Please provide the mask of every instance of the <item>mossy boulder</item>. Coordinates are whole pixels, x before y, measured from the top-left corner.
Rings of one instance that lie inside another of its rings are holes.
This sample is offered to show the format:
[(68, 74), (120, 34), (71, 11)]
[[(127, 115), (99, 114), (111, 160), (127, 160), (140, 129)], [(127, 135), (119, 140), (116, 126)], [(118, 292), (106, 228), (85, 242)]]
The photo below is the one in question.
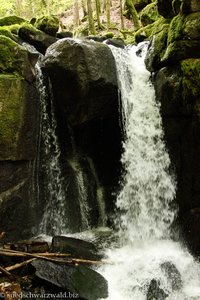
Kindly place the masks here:
[[(193, 101), (197, 100), (198, 102), (197, 108), (200, 109), (200, 59), (195, 59), (192, 58), (181, 61), (182, 81), (182, 87), (183, 99), (189, 101)], [(198, 114), (200, 117), (200, 111), (199, 109)]]
[(200, 4), (199, 0), (182, 0), (182, 4), (181, 9), (183, 13), (198, 12), (200, 12)]
[(152, 37), (149, 47), (149, 50), (145, 59), (146, 66), (148, 70), (152, 72), (153, 71), (157, 70), (162, 67), (162, 63), (161, 62), (163, 55), (164, 55), (167, 44), (168, 32), (169, 24), (165, 24), (162, 28), (162, 30), (160, 31)]
[(192, 13), (187, 15), (180, 14), (173, 18), (169, 26), (163, 27), (160, 33), (158, 33), (152, 38), (147, 56), (146, 63), (149, 70), (153, 71), (157, 70), (162, 67), (188, 58), (199, 58), (200, 56), (200, 18), (200, 12)]
[(48, 35), (42, 31), (37, 29), (33, 26), (31, 24), (25, 23), (21, 25), (18, 32), (19, 37), (30, 44), (34, 46), (40, 52), (44, 54), (45, 54), (47, 48), (52, 44), (57, 41), (57, 38)]
[(38, 19), (37, 20), (34, 25), (36, 28), (44, 32), (49, 35), (54, 36), (56, 36), (56, 34), (59, 28), (59, 19), (55, 16), (44, 16)]
[(144, 26), (145, 26), (154, 22), (160, 17), (158, 13), (157, 4), (155, 1), (154, 3), (152, 3), (148, 5), (141, 11), (141, 16), (140, 14), (141, 21), (143, 25)]
[(6, 27), (2, 26), (4, 27), (0, 27), (0, 35), (6, 36), (7, 37), (11, 39), (13, 38), (13, 36), (11, 32), (10, 33), (10, 29), (9, 31)]
[(163, 30), (167, 26), (168, 28), (169, 24), (169, 21), (162, 17), (161, 17), (153, 23), (139, 29), (135, 34), (135, 42), (138, 43), (144, 40), (149, 40), (155, 35)]
[(14, 73), (19, 75), (23, 77), (30, 82), (34, 80), (34, 74), (33, 67), (30, 60), (30, 56), (27, 50), (9, 38), (5, 36), (0, 36), (0, 73)]
[(20, 17), (14, 15), (12, 16), (11, 16), (0, 18), (0, 26), (7, 26), (15, 24), (21, 24), (25, 22), (26, 22), (26, 20)]
[(35, 157), (36, 147), (36, 138), (35, 131), (37, 127), (36, 124), (32, 123), (33, 117), (36, 113), (36, 108), (32, 112), (30, 107), (34, 108), (34, 103), (36, 103), (36, 99), (31, 99), (36, 93), (34, 89), (29, 85), (25, 79), (19, 76), (10, 74), (4, 75), (0, 74), (0, 79), (0, 146), (0, 160), (22, 160), (31, 159)]

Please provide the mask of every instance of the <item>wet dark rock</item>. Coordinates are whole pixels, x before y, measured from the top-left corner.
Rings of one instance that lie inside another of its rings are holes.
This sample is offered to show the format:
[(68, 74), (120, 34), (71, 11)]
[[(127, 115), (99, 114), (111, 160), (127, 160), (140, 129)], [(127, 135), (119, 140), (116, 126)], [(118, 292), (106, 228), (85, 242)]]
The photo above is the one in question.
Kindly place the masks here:
[(172, 7), (172, 0), (158, 0), (157, 2), (158, 10), (159, 14), (166, 18), (170, 18), (174, 16), (174, 13)]
[(162, 264), (161, 263), (161, 268), (165, 274), (167, 278), (168, 282), (172, 283), (171, 284), (172, 290), (177, 290), (181, 289), (182, 285), (181, 275), (177, 268), (176, 267), (172, 262), (166, 262)]
[(34, 46), (40, 53), (45, 54), (46, 50), (49, 46), (57, 41), (57, 38), (49, 35), (37, 29), (30, 24), (29, 24), (25, 23), (27, 24), (22, 24), (18, 32), (19, 37), (23, 40)]
[(44, 280), (69, 292), (74, 294), (77, 298), (79, 297), (85, 299), (94, 300), (102, 298), (108, 298), (108, 289), (107, 282), (102, 275), (91, 269), (85, 266), (75, 266), (69, 265), (57, 264), (50, 262), (39, 260), (37, 260), (31, 263), (36, 270), (36, 276)]
[(111, 113), (118, 100), (116, 71), (114, 59), (110, 50), (106, 45), (92, 41), (87, 40), (69, 39), (61, 39), (48, 48), (48, 50), (43, 61), (44, 68), (49, 75), (52, 83), (54, 96), (58, 110), (64, 119), (74, 126), (93, 119), (103, 118)]
[(125, 43), (124, 43), (123, 39), (117, 38), (109, 38), (111, 39), (107, 39), (105, 42), (106, 44), (111, 45), (112, 45), (119, 48), (123, 48), (125, 47)]
[(198, 256), (200, 255), (200, 209), (199, 207), (195, 207), (195, 208), (190, 209), (190, 211), (186, 212), (184, 216), (184, 220), (183, 227), (184, 236), (189, 245), (193, 252), (194, 253)]
[(59, 28), (59, 20), (56, 16), (50, 15), (48, 16), (43, 16), (37, 19), (34, 25), (36, 28), (42, 31), (51, 36), (56, 36), (56, 34)]
[(169, 296), (160, 288), (160, 284), (158, 280), (152, 279), (149, 286), (147, 294), (147, 300), (163, 300), (167, 298)]
[(56, 35), (56, 37), (60, 39), (63, 38), (69, 38), (67, 37), (72, 38), (73, 37), (73, 33), (69, 31), (60, 31), (62, 32), (58, 32)]
[(87, 40), (92, 40), (98, 42), (102, 42), (107, 38), (100, 36), (94, 35), (90, 35), (84, 38)]
[(69, 253), (74, 257), (78, 258), (82, 258), (90, 260), (98, 260), (102, 258), (102, 257), (98, 252), (96, 248), (93, 243), (78, 239), (70, 237), (60, 236), (54, 236), (52, 242), (52, 251), (54, 252)]

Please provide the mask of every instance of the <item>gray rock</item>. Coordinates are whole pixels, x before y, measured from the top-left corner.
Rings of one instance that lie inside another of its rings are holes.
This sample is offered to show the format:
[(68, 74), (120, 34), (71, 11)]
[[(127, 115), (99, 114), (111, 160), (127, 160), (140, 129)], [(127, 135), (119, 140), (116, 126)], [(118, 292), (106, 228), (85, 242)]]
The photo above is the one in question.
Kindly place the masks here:
[(75, 125), (95, 119), (103, 118), (113, 111), (113, 105), (116, 105), (118, 99), (117, 90), (117, 83), (115, 63), (110, 48), (104, 44), (92, 41), (66, 38), (60, 40), (48, 48), (48, 50), (43, 61), (44, 67), (46, 71), (49, 75), (52, 83), (54, 96), (58, 106), (58, 109), (62, 115), (71, 125)]
[(85, 266), (75, 266), (69, 265), (57, 264), (50, 262), (39, 260), (37, 260), (31, 263), (36, 270), (36, 276), (44, 280), (73, 294), (81, 298), (89, 300), (95, 300), (108, 297), (108, 289), (107, 282), (102, 275), (91, 269)]
[(181, 289), (182, 285), (181, 275), (177, 268), (176, 267), (172, 262), (166, 262), (162, 264), (161, 263), (161, 268), (165, 274), (168, 280), (171, 284), (172, 290), (177, 290)]
[(70, 237), (60, 236), (54, 236), (52, 242), (52, 251), (55, 252), (71, 253), (74, 257), (78, 258), (82, 258), (92, 260), (98, 260), (102, 258), (102, 256), (98, 254), (96, 247), (90, 242), (85, 241), (83, 240)]

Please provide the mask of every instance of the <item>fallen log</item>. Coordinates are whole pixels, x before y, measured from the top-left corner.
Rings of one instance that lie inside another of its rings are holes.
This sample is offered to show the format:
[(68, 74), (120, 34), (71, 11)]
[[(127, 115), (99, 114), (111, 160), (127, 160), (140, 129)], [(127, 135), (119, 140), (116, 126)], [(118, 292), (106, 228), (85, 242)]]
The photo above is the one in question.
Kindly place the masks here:
[(31, 259), (24, 261), (20, 263), (18, 263), (16, 264), (5, 268), (5, 270), (10, 272), (11, 271), (15, 270), (24, 266), (34, 261), (35, 260), (37, 259), (35, 258), (31, 258)]
[[(42, 252), (42, 255), (41, 255), (25, 252), (15, 251), (17, 250), (10, 250), (6, 249), (1, 251), (0, 250), (0, 255), (7, 255), (8, 253), (13, 255), (9, 255), (15, 257), (17, 256), (26, 256), (30, 257), (44, 260), (52, 262), (70, 264), (81, 264), (79, 263), (94, 265), (108, 264), (112, 264), (113, 263), (105, 260), (98, 260), (100, 261), (93, 260), (81, 259), (71, 258), (66, 260), (62, 259), (57, 259), (50, 257), (44, 256)], [(66, 254), (65, 254), (65, 255), (69, 256)]]
[[(21, 250), (19, 254), (19, 251), (13, 250), (3, 249), (5, 250), (0, 250), (0, 255), (8, 256), (13, 257), (26, 257), (27, 252), (21, 252)], [(66, 254), (62, 253), (52, 253), (46, 252), (44, 253), (34, 253), (34, 255), (48, 257), (57, 257), (64, 258), (70, 256), (71, 256), (71, 254), (65, 253)]]

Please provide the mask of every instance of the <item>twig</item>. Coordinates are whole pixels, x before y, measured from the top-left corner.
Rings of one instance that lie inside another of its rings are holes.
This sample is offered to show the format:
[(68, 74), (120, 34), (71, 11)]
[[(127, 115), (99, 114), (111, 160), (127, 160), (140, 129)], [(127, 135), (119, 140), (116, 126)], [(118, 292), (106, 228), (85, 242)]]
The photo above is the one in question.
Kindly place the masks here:
[(15, 276), (13, 275), (7, 270), (1, 266), (0, 265), (0, 269), (1, 273), (5, 274), (6, 276), (12, 280), (15, 280)]

